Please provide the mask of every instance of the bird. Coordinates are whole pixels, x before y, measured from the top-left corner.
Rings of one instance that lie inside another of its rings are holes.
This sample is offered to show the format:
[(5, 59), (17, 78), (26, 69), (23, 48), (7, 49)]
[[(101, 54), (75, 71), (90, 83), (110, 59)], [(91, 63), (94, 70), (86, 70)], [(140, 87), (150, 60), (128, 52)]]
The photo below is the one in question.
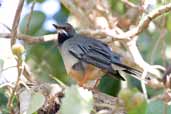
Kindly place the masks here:
[(121, 72), (124, 72), (128, 74), (135, 75), (141, 75), (141, 72), (122, 63), (120, 59), (122, 57), (118, 54), (113, 52), (109, 46), (101, 41), (78, 33), (76, 31), (72, 25), (68, 23), (65, 23), (60, 25), (58, 24), (53, 24), (53, 25), (56, 29), (58, 34), (57, 43), (58, 48), (60, 52), (65, 65), (66, 71), (69, 75), (73, 77), (80, 86), (83, 86), (87, 81), (92, 80), (100, 79), (101, 77), (102, 76), (106, 74), (115, 78), (116, 79), (121, 80), (125, 80), (125, 79), (121, 74)]

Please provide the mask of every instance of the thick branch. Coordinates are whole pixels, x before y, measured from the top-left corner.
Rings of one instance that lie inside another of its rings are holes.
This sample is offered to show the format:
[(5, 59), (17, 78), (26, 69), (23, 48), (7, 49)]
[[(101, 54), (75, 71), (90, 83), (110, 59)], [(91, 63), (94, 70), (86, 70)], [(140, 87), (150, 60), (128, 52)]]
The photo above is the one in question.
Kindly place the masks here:
[[(56, 41), (57, 39), (57, 34), (53, 34), (41, 36), (36, 36), (36, 37), (23, 34), (17, 34), (17, 38), (20, 40), (22, 40), (27, 43), (31, 44), (36, 43), (41, 43), (45, 42)], [(12, 37), (10, 33), (0, 33), (0, 37), (5, 38), (9, 38), (10, 39)]]
[(11, 34), (12, 32), (11, 38), (12, 36), (11, 42), (11, 46), (16, 42), (16, 38), (17, 30), (19, 23), (22, 9), (24, 4), (24, 0), (20, 0), (17, 8), (15, 16), (12, 27), (12, 31)]

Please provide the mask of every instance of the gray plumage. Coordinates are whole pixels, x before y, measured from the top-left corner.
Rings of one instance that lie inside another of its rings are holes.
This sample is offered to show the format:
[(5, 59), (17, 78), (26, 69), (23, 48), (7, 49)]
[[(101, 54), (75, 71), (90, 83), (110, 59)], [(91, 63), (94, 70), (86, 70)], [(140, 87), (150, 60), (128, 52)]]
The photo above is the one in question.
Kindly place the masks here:
[(120, 75), (120, 71), (123, 71), (129, 74), (136, 75), (141, 75), (141, 72), (125, 65), (121, 63), (119, 55), (111, 51), (111, 49), (104, 43), (98, 40), (88, 37), (81, 35), (76, 33), (74, 29), (71, 25), (66, 23), (66, 24), (62, 26), (54, 25), (57, 30), (60, 29), (62, 29), (62, 31), (58, 33), (58, 43), (61, 54), (64, 61), (65, 66), (67, 71), (69, 71), (71, 67), (76, 70), (79, 71), (83, 72), (85, 69), (87, 64), (90, 64), (95, 66), (103, 70), (104, 71), (106, 71), (106, 73), (118, 79), (124, 80), (124, 78)]

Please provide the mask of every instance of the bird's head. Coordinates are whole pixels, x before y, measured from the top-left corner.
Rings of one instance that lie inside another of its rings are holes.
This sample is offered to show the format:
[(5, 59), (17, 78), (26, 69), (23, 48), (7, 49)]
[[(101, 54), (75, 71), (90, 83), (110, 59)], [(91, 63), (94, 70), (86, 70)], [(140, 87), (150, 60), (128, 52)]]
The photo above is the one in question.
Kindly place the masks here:
[(59, 44), (61, 44), (66, 40), (73, 37), (76, 32), (75, 31), (75, 30), (71, 24), (67, 23), (66, 23), (62, 25), (57, 24), (59, 25), (55, 24), (52, 25), (56, 28), (58, 35), (58, 40)]
[(72, 37), (75, 33), (75, 30), (71, 24), (67, 23), (66, 23), (62, 25), (58, 25), (54, 24), (52, 25), (58, 30), (56, 31), (60, 34), (65, 34), (67, 38), (68, 37)]

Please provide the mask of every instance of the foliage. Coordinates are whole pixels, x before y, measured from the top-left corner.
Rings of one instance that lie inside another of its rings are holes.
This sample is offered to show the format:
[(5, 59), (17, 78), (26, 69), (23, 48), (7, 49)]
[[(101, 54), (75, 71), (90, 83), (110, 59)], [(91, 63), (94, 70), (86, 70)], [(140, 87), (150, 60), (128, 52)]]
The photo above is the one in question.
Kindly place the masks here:
[(126, 89), (123, 89), (120, 91), (118, 96), (122, 99), (123, 99), (124, 102), (126, 106), (126, 110), (128, 111), (128, 114), (137, 114), (137, 113), (141, 114), (145, 114), (146, 109), (147, 105), (147, 104), (144, 97), (142, 93), (141, 93), (135, 89), (130, 90), (129, 88), (124, 88)]
[(72, 86), (66, 89), (64, 93), (65, 93), (65, 97), (62, 99), (62, 103), (60, 111), (61, 114), (68, 114), (70, 113), (75, 114), (73, 113), (82, 114), (90, 114), (91, 110), (92, 112), (93, 106), (93, 96), (92, 92), (82, 88), (83, 87), (77, 87), (79, 86), (72, 85)]
[(164, 105), (167, 105), (165, 104), (164, 103), (162, 100), (152, 100), (154, 101), (150, 101), (148, 104), (148, 107), (146, 111), (146, 114), (160, 114), (164, 113), (169, 114), (171, 113), (171, 106), (168, 106), (166, 110), (166, 111), (165, 113)]
[[(68, 85), (75, 83), (67, 74), (59, 51), (56, 47), (56, 42), (43, 42), (45, 43), (30, 44), (24, 43), (25, 48), (26, 46), (25, 60), (23, 59), (30, 67), (31, 71), (37, 80), (44, 82), (56, 82), (52, 79), (56, 79), (61, 81)], [(171, 56), (170, 57), (171, 47), (170, 43), (171, 41), (170, 37), (171, 25), (171, 16), (169, 13), (165, 15), (164, 14), (152, 22), (146, 30), (137, 37), (139, 37), (137, 43), (139, 50), (143, 56), (144, 60), (151, 64), (158, 64), (163, 66), (167, 66), (170, 62)], [(147, 103), (141, 92), (142, 91), (140, 83), (138, 80), (127, 77), (128, 87), (127, 89), (121, 89), (121, 82), (105, 75), (101, 80), (98, 88), (100, 91), (113, 96), (117, 96), (122, 99), (125, 103), (128, 114), (164, 114), (164, 102), (160, 100), (153, 100)], [(37, 10), (33, 10), (31, 17), (31, 20), (29, 24), (29, 31), (26, 32), (27, 24), (30, 13), (25, 14), (22, 19), (19, 25), (19, 29), (21, 33), (33, 36), (41, 36), (57, 32), (45, 26), (47, 22), (51, 19), (53, 19), (54, 23), (64, 23), (73, 16), (73, 12), (71, 12), (61, 3), (59, 3), (60, 7), (59, 11), (50, 16), (45, 11)], [(80, 111), (84, 111), (88, 114), (92, 111), (93, 103), (92, 93), (76, 86), (71, 86), (64, 91), (66, 95), (62, 101), (63, 103), (60, 111), (64, 114), (69, 114), (65, 112), (67, 111), (78, 114), (84, 114)], [(140, 20), (150, 12), (154, 9), (150, 10), (141, 17), (134, 15), (135, 9), (128, 8), (123, 2), (116, 0), (110, 0), (107, 2), (112, 10), (108, 14), (118, 18), (117, 22), (113, 19), (112, 23), (118, 23), (119, 23), (119, 27), (125, 31), (137, 24), (137, 20)], [(36, 93), (31, 97), (31, 106), (29, 114), (34, 112), (42, 106), (45, 99), (42, 94)], [(4, 113), (4, 114), (8, 112), (8, 110), (5, 105), (7, 102), (7, 96), (4, 94), (5, 90), (0, 88), (0, 111)], [(157, 95), (161, 95), (164, 91), (163, 89), (158, 90), (147, 87), (148, 95), (151, 98)], [(49, 0), (26, 0), (26, 6), (30, 5), (34, 2), (41, 5)], [(119, 44), (119, 48), (123, 48), (120, 50), (127, 54), (128, 50), (124, 47), (123, 42)], [(3, 69), (4, 60), (0, 58), (0, 76)], [(128, 0), (139, 6), (142, 4), (137, 0)], [(82, 25), (78, 23), (87, 23), (82, 20), (75, 19), (78, 24), (77, 26)], [(154, 7), (158, 7), (163, 5), (162, 0)], [(171, 114), (170, 106), (169, 106), (166, 114)], [(73, 104), (77, 104), (76, 110), (73, 106)], [(92, 23), (90, 22), (94, 27), (96, 23)], [(84, 25), (82, 28), (87, 28)], [(86, 96), (82, 96), (83, 93)], [(102, 13), (104, 13), (103, 10), (102, 8)], [(95, 28), (92, 29), (97, 29), (97, 27)], [(91, 4), (87, 6), (91, 6)], [(89, 10), (88, 8), (85, 10)], [(99, 14), (95, 14), (98, 16)]]

